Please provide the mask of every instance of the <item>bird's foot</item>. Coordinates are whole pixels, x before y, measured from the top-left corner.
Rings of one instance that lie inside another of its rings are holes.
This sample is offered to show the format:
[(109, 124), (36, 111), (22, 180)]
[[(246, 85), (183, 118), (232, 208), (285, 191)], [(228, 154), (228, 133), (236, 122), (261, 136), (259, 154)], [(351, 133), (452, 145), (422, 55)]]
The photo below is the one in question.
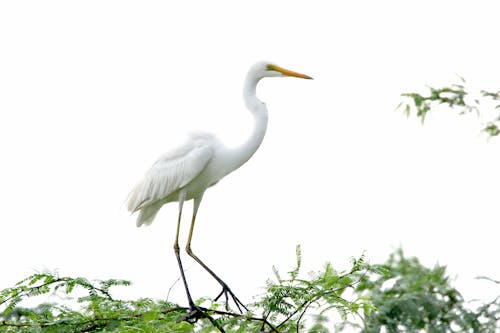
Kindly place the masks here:
[(225, 333), (225, 331), (221, 325), (209, 314), (209, 309), (197, 306), (193, 303), (190, 303), (189, 312), (189, 313), (182, 317), (179, 321), (185, 321), (191, 324), (195, 324), (199, 319), (208, 319), (212, 324), (215, 328), (217, 328), (220, 333)]
[(223, 289), (222, 290), (215, 298), (214, 301), (218, 301), (224, 294), (225, 302), (226, 311), (227, 310), (229, 310), (229, 298), (230, 296), (238, 309), (240, 313), (243, 313), (242, 308), (248, 312), (249, 312), (249, 310), (237, 297), (223, 281), (221, 285)]
[(207, 313), (208, 309), (201, 307), (198, 306), (193, 303), (191, 303), (189, 309), (189, 313), (184, 316), (179, 320), (188, 322), (192, 324), (196, 323), (199, 319), (209, 317)]

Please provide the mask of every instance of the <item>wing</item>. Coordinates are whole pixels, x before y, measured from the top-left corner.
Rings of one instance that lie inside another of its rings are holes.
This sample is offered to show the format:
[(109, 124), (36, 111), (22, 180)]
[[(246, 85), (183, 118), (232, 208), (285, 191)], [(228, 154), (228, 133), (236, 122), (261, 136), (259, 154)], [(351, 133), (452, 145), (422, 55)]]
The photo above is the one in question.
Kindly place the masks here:
[(176, 149), (165, 154), (158, 159), (146, 174), (142, 181), (137, 184), (129, 195), (128, 204), (128, 210), (134, 212), (142, 208), (165, 198), (172, 193), (186, 185), (202, 172), (205, 167), (212, 157), (214, 149), (214, 137), (210, 135), (198, 133), (190, 136), (187, 141)]

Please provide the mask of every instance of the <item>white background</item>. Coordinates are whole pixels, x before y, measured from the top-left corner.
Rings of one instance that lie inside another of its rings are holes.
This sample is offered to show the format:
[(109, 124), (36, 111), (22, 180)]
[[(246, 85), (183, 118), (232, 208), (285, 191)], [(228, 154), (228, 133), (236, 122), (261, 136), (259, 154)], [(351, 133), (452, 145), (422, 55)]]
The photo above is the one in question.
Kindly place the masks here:
[[(407, 119), (401, 111), (394, 111), (402, 93), (457, 82), (462, 75), (474, 89), (500, 89), (498, 34), (500, 27), (496, 2), (416, 1), (307, 1), (174, 1), (1, 1), (0, 6), (0, 242), (1, 259), (0, 290), (37, 271), (56, 270), (62, 275), (130, 279), (134, 283), (123, 296), (164, 298), (179, 274), (172, 248), (177, 210), (176, 203), (164, 207), (151, 227), (138, 229), (123, 205), (131, 188), (158, 156), (179, 141), (183, 133), (195, 129), (212, 130), (232, 145), (243, 141), (252, 124), (241, 100), (242, 81), (249, 65), (263, 59), (316, 78), (312, 81), (293, 79), (265, 79), (259, 86), (259, 97), (269, 105), (270, 122), (264, 143), (251, 161), (206, 192), (199, 214), (192, 249), (230, 285), (245, 303), (259, 293), (274, 263), (284, 272), (293, 267), (296, 244), (302, 244), (304, 271), (319, 270), (327, 260), (340, 270), (349, 267), (349, 259), (365, 253), (372, 263), (382, 262), (398, 245), (427, 265), (444, 264), (466, 298), (486, 298), (499, 293), (492, 284), (473, 280), (478, 274), (500, 279), (498, 231), (499, 141), (480, 134), (482, 120), (473, 115), (461, 117), (446, 109), (431, 114), (423, 126), (414, 116)], [(218, 285), (186, 256), (184, 260), (194, 297), (217, 295)], [(174, 285), (170, 300), (186, 304), (181, 283)], [(184, 243), (191, 205), (187, 205), (183, 227)]]

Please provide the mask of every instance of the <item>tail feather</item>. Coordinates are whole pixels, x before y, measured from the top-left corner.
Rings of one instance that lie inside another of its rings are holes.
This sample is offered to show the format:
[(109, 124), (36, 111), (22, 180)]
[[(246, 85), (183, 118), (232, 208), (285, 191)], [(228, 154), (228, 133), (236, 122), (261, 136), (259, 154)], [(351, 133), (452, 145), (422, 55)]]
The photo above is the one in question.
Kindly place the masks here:
[(140, 209), (139, 214), (137, 218), (136, 224), (138, 228), (139, 227), (143, 225), (150, 225), (153, 221), (162, 205), (160, 204), (154, 204), (147, 206)]
[(141, 198), (142, 186), (142, 182), (138, 183), (138, 185), (137, 183), (129, 194), (127, 199), (128, 203), (127, 202), (127, 207), (130, 212), (134, 212), (140, 209), (141, 207), (148, 199)]

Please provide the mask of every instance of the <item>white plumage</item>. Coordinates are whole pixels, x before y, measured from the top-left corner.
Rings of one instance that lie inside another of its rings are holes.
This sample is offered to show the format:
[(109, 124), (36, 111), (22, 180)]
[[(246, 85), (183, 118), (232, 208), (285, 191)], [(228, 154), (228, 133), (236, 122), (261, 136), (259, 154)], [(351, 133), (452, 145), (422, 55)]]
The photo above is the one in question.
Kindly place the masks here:
[[(128, 204), (128, 210), (132, 212), (140, 211), (137, 221), (137, 226), (146, 225), (151, 224), (161, 206), (170, 201), (178, 201), (179, 191), (195, 180), (196, 177), (200, 175), (212, 158), (217, 146), (221, 146), (217, 138), (209, 133), (192, 133), (184, 143), (175, 149), (162, 155), (153, 165), (146, 174), (141, 182), (136, 185), (130, 194)], [(188, 200), (193, 198), (186, 197)]]
[(214, 135), (206, 133), (192, 133), (185, 142), (177, 148), (163, 155), (153, 165), (143, 178), (134, 188), (130, 194), (128, 201), (128, 209), (132, 212), (139, 212), (137, 219), (137, 226), (151, 224), (160, 208), (166, 203), (174, 201), (179, 201), (179, 210), (174, 248), (190, 307), (191, 311), (190, 318), (200, 318), (200, 308), (195, 305), (189, 291), (179, 253), (178, 241), (183, 203), (187, 200), (194, 200), (192, 220), (186, 247), (186, 252), (214, 277), (221, 285), (223, 289), (216, 300), (224, 294), (227, 307), (229, 294), (241, 312), (240, 305), (247, 309), (236, 297), (225, 283), (194, 254), (191, 249), (191, 242), (197, 211), (205, 190), (216, 183), (225, 176), (245, 163), (256, 151), (264, 138), (267, 127), (268, 115), (266, 105), (256, 97), (256, 85), (263, 77), (281, 77), (288, 76), (308, 79), (312, 79), (309, 76), (291, 71), (266, 62), (259, 62), (251, 67), (245, 79), (243, 94), (246, 107), (252, 114), (254, 118), (254, 127), (250, 136), (242, 146), (235, 148), (229, 148), (222, 144)]

